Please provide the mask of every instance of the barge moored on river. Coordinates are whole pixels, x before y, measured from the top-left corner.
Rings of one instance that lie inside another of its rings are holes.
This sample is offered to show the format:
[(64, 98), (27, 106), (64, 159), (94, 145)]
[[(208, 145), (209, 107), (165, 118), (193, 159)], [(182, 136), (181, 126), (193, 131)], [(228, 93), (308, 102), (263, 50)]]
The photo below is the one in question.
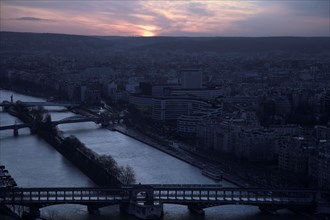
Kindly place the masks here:
[(205, 168), (202, 171), (202, 175), (206, 176), (216, 181), (221, 181), (222, 179), (222, 175), (223, 173), (216, 170)]

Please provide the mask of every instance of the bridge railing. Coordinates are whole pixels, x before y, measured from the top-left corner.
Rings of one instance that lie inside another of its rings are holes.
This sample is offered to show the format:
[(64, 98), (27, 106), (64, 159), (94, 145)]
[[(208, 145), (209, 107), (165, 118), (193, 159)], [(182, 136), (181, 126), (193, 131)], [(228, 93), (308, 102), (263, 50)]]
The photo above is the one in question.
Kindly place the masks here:
[(9, 189), (8, 188), (4, 189), (0, 189), (0, 202), (4, 204), (11, 203), (9, 204), (49, 203), (54, 203), (73, 202), (80, 203), (101, 202), (117, 202), (121, 201), (128, 200), (128, 194), (123, 190), (119, 188), (23, 188), (13, 188)]
[(154, 189), (173, 189), (192, 188), (197, 188), (210, 189), (219, 188), (223, 188), (222, 184), (152, 184), (148, 185), (150, 186)]
[(155, 200), (160, 200), (164, 202), (193, 202), (191, 201), (200, 202), (226, 202), (230, 203), (234, 202), (247, 203), (256, 203), (283, 204), (287, 204), (292, 203), (305, 205), (308, 204), (314, 204), (316, 191), (283, 191), (278, 190), (244, 189), (231, 188), (233, 189), (225, 188), (221, 189), (211, 188), (180, 188), (182, 189), (174, 188), (159, 188), (154, 190), (154, 196)]

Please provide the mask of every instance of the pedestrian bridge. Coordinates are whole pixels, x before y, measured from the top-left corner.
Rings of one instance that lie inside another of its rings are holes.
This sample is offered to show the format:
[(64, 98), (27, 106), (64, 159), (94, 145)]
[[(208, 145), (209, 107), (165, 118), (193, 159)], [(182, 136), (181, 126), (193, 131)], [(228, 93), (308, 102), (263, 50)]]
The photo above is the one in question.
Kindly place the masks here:
[(103, 120), (100, 116), (96, 117), (79, 116), (72, 116), (70, 117), (64, 118), (58, 121), (52, 121), (52, 125), (55, 126), (59, 125), (60, 124), (76, 123), (85, 122), (89, 122), (102, 123), (102, 119)]
[(266, 209), (276, 210), (286, 208), (307, 208), (330, 207), (329, 199), (330, 191), (303, 190), (297, 189), (272, 189), (250, 188), (224, 188), (219, 185), (131, 185), (129, 186), (98, 188), (4, 188), (0, 189), (0, 200), (2, 205), (19, 205), (28, 207), (39, 210), (39, 208), (59, 204), (80, 204), (97, 209), (101, 207), (113, 205), (133, 204), (137, 206), (172, 204), (187, 205), (191, 210), (199, 211), (209, 207), (234, 204), (235, 205), (251, 205)]
[[(26, 107), (46, 106), (52, 106), (69, 107), (77, 107), (81, 106), (79, 104), (69, 103), (65, 103), (47, 102), (27, 102), (17, 101), (16, 104), (19, 103)], [(3, 101), (0, 105), (2, 107), (7, 107), (14, 104), (14, 103), (7, 101)]]

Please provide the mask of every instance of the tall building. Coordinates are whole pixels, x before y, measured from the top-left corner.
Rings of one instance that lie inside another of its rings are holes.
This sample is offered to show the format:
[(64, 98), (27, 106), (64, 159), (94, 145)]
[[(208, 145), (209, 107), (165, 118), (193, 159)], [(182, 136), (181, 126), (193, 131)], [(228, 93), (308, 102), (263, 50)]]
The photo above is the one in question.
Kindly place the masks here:
[(329, 141), (327, 142), (323, 142), (320, 147), (318, 154), (318, 184), (321, 188), (325, 188), (330, 189), (330, 171), (329, 173), (330, 167), (330, 143)]
[(237, 143), (235, 147), (235, 152), (237, 157), (249, 159), (247, 160), (251, 161), (258, 161), (269, 162), (276, 161), (278, 154), (278, 149), (276, 143), (277, 135), (274, 130), (266, 129), (244, 129), (242, 128), (238, 134), (236, 138), (237, 139)]
[(328, 89), (325, 94), (324, 101), (324, 108), (326, 113), (330, 114), (330, 89)]
[(291, 113), (291, 105), (289, 99), (285, 96), (278, 96), (277, 98), (276, 96), (274, 100), (275, 104), (276, 114), (280, 115), (285, 117), (286, 116)]
[(202, 108), (210, 106), (211, 105), (207, 102), (202, 100), (176, 97), (170, 97), (166, 98), (153, 98), (153, 102), (152, 119), (160, 121), (168, 121), (172, 120), (176, 121), (180, 115), (190, 115), (195, 112), (201, 110)]
[(309, 165), (309, 156), (313, 149), (314, 150), (316, 146), (314, 141), (310, 139), (306, 139), (303, 137), (288, 137), (278, 141), (279, 153), (278, 165), (280, 169), (288, 173), (296, 174), (301, 175), (308, 175)]
[(224, 153), (233, 153), (235, 152), (235, 148), (237, 141), (237, 135), (242, 126), (238, 125), (237, 121), (241, 121), (242, 120), (228, 119), (230, 120), (225, 120), (218, 124), (218, 125), (214, 131), (215, 133), (214, 142), (214, 147), (216, 151)]
[(181, 85), (183, 89), (198, 89), (202, 88), (202, 73), (200, 69), (185, 69), (181, 70)]
[(202, 123), (205, 124), (204, 122), (206, 121), (211, 122), (216, 120), (222, 113), (222, 108), (202, 108), (201, 110), (193, 112), (191, 115), (182, 115), (178, 117), (177, 122), (177, 131), (180, 136), (191, 137), (196, 137), (197, 133), (201, 134), (198, 131), (198, 125)]
[(201, 123), (197, 124), (196, 130), (196, 134), (197, 146), (201, 149), (206, 149), (211, 150), (209, 149), (215, 150), (215, 129), (217, 128), (218, 124), (218, 122), (214, 120), (210, 120), (206, 119), (208, 120), (203, 120)]
[(330, 127), (318, 125), (317, 124), (314, 128), (315, 137), (319, 140), (330, 140)]

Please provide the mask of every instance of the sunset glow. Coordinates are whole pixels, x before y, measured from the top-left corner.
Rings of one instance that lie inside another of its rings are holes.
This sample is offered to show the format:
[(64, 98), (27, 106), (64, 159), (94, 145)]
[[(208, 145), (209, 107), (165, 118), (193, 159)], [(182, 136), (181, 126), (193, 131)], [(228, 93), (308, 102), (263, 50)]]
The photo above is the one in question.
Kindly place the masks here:
[(155, 34), (151, 32), (145, 31), (143, 34), (144, 37), (150, 37), (155, 36)]
[(329, 36), (329, 1), (255, 1), (162, 1), (160, 5), (158, 1), (151, 1), (135, 0), (122, 2), (121, 1), (18, 1), (0, 0), (1, 31), (40, 32), (95, 35), (149, 36), (261, 36), (274, 36), (284, 35), (307, 36)]

